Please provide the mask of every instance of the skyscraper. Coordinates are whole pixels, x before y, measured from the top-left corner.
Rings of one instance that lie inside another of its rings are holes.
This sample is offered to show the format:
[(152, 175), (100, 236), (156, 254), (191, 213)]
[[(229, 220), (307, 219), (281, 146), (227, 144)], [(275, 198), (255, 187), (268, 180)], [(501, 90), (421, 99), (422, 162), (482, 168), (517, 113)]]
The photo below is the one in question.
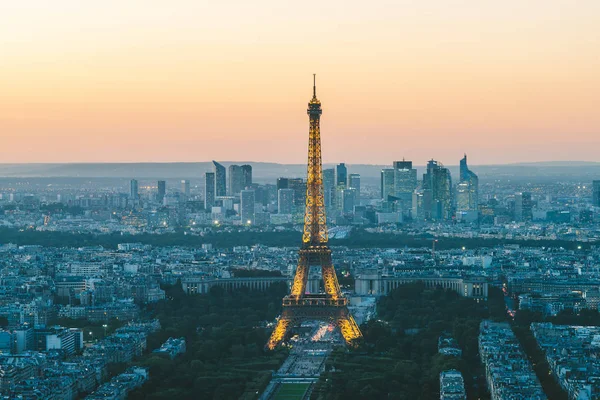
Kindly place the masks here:
[(460, 160), (460, 181), (457, 187), (456, 201), (457, 213), (476, 212), (478, 209), (478, 176), (467, 167), (467, 157), (465, 153), (464, 158)]
[(217, 162), (213, 160), (213, 170), (215, 177), (214, 181), (215, 183), (215, 197), (223, 196), (227, 196), (226, 177), (226, 170), (224, 166)]
[(600, 180), (594, 180), (592, 184), (592, 205), (596, 207), (600, 207)]
[(215, 172), (205, 172), (205, 179), (204, 202), (204, 206), (205, 210), (210, 212), (215, 202)]
[(245, 190), (244, 183), (244, 174), (241, 166), (237, 165), (230, 165), (228, 169), (228, 196), (234, 196), (240, 193), (244, 188)]
[(401, 160), (403, 161), (397, 161), (393, 163), (394, 171), (394, 193), (393, 195), (399, 199), (401, 209), (406, 215), (412, 206), (412, 195), (417, 186), (417, 170), (413, 168), (412, 161)]
[(336, 166), (336, 176), (337, 174), (336, 181), (336, 185), (339, 186), (347, 186), (347, 168), (344, 163), (341, 163)]
[(306, 197), (306, 182), (301, 178), (288, 178), (288, 188), (294, 190), (294, 203), (297, 207), (301, 208), (305, 205)]
[(355, 191), (355, 205), (359, 205), (360, 201), (361, 178), (359, 174), (354, 173), (349, 175), (348, 182), (348, 188), (356, 190)]
[(241, 221), (243, 225), (247, 225), (254, 224), (255, 220), (255, 194), (254, 190), (242, 190), (240, 193), (240, 213)]
[(452, 207), (452, 187), (450, 171), (441, 164), (434, 160), (428, 161), (427, 171), (423, 176), (423, 200), (424, 216), (426, 219), (441, 220), (449, 219), (453, 216)]
[(353, 213), (357, 194), (356, 193), (356, 189), (352, 188), (341, 189), (341, 211), (345, 214), (349, 214)]
[(519, 222), (528, 221), (532, 220), (533, 214), (533, 206), (532, 202), (531, 193), (525, 192), (515, 194), (515, 221)]
[(389, 195), (394, 195), (394, 169), (381, 169), (381, 196), (382, 200), (387, 201)]
[(130, 199), (135, 201), (139, 199), (138, 182), (136, 179), (132, 179), (130, 182)]
[(324, 201), (326, 207), (330, 207), (334, 203), (335, 173), (335, 169), (331, 168), (329, 169), (324, 169), (323, 172)]
[(243, 177), (243, 188), (246, 189), (251, 187), (253, 183), (252, 174), (252, 166), (247, 164), (241, 166)]
[(186, 201), (189, 199), (190, 195), (190, 181), (188, 180), (182, 180), (181, 183), (182, 186), (181, 189), (183, 197), (183, 200)]
[(157, 184), (158, 189), (157, 198), (158, 203), (162, 204), (164, 200), (164, 198), (166, 194), (166, 181), (162, 180), (159, 180)]
[(289, 187), (288, 182), (288, 178), (281, 177), (277, 179), (277, 183), (276, 186), (277, 191), (281, 189), (288, 189)]
[(278, 189), (278, 214), (292, 214), (294, 205), (294, 189)]

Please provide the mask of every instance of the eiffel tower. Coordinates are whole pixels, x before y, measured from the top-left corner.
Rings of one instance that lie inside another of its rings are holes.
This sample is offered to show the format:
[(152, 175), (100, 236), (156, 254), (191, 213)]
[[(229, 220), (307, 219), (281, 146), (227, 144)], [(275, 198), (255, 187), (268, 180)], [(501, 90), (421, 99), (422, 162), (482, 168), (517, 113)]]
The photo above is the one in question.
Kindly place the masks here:
[[(272, 350), (283, 341), (288, 331), (294, 326), (306, 320), (320, 320), (337, 324), (347, 344), (352, 345), (354, 341), (362, 336), (358, 326), (347, 308), (348, 300), (341, 294), (328, 243), (322, 174), (321, 144), (320, 133), (320, 117), (322, 113), (321, 104), (316, 95), (316, 76), (313, 74), (313, 96), (308, 104), (309, 132), (306, 203), (302, 244), (299, 253), (298, 265), (291, 289), (291, 293), (283, 298), (283, 311), (266, 347)], [(310, 266), (321, 266), (325, 294), (306, 294), (306, 287)]]

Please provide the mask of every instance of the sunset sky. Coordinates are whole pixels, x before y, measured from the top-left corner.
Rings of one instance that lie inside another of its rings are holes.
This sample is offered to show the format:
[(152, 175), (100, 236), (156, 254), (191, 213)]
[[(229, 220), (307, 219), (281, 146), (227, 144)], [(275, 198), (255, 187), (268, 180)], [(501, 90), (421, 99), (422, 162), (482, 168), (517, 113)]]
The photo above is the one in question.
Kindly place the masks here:
[(317, 73), (317, 92), (323, 104), (322, 129), (324, 162), (385, 164), (405, 156), (421, 166), (431, 157), (452, 166), (467, 152), (471, 165), (532, 161), (569, 160), (600, 161), (600, 0), (535, 0), (310, 1), (104, 0), (2, 1), (0, 11), (0, 163), (43, 162), (145, 162), (239, 160), (303, 163), (306, 159), (308, 117), (305, 110), (312, 92), (312, 73)]

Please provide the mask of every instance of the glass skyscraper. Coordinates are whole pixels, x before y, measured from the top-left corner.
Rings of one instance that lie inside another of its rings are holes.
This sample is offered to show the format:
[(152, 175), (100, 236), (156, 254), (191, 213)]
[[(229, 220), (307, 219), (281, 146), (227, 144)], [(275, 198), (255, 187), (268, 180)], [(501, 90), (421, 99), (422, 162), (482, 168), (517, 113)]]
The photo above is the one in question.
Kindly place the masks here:
[(342, 185), (343, 187), (347, 186), (347, 168), (344, 163), (341, 163), (336, 166), (336, 171), (337, 175), (336, 180), (336, 185), (338, 186)]
[(204, 200), (204, 204), (205, 210), (210, 212), (212, 207), (215, 201), (215, 172), (205, 172), (205, 183)]
[(457, 186), (456, 203), (457, 213), (477, 212), (478, 208), (478, 176), (467, 167), (467, 157), (466, 153), (460, 161), (460, 180)]
[(424, 218), (434, 220), (446, 220), (451, 218), (453, 214), (452, 205), (452, 185), (450, 171), (441, 164), (434, 160), (430, 160), (427, 165), (427, 171), (423, 176), (423, 200)]
[(226, 178), (226, 170), (224, 166), (217, 162), (213, 160), (213, 170), (215, 177), (215, 197), (225, 196), (227, 195)]

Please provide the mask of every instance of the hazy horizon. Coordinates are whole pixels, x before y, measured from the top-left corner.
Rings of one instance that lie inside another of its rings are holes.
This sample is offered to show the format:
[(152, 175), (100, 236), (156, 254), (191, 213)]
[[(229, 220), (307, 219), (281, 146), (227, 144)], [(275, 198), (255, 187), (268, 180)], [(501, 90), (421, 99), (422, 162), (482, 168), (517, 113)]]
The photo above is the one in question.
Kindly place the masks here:
[[(145, 161), (77, 161), (55, 162), (0, 162), (0, 165), (86, 165), (127, 164), (197, 164), (212, 163), (213, 160), (183, 161)], [(521, 161), (506, 163), (475, 164), (468, 161), (469, 166), (480, 166), (484, 167), (501, 166), (535, 165), (570, 166), (580, 166), (600, 164), (600, 161), (572, 160), (553, 160), (531, 161)], [(290, 163), (269, 161), (235, 160), (214, 160), (224, 165), (235, 164), (264, 164), (287, 165), (306, 165), (306, 163)], [(335, 162), (323, 162), (323, 165), (336, 165), (340, 163), (344, 163), (348, 165), (373, 166), (391, 166), (393, 162), (402, 160), (402, 158), (397, 158), (385, 163), (369, 163), (361, 162), (351, 163), (343, 161)], [(442, 160), (435, 160), (446, 166), (458, 166), (460, 158), (454, 162), (445, 162)], [(430, 159), (426, 161), (422, 162), (406, 159), (408, 161), (412, 161), (414, 166), (425, 167)]]

